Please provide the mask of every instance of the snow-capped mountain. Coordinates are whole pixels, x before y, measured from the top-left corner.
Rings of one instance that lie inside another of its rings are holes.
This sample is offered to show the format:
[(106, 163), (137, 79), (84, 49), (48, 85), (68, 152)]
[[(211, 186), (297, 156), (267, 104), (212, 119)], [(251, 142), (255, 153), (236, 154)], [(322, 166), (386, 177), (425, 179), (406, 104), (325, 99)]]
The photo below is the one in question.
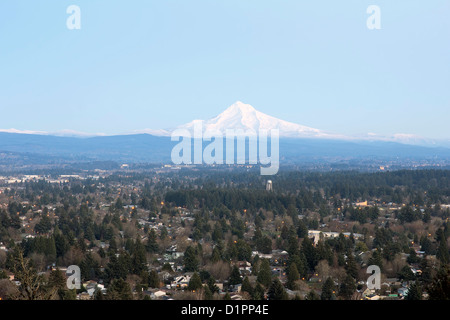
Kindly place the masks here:
[(432, 139), (417, 135), (413, 134), (399, 133), (388, 136), (379, 135), (375, 133), (368, 133), (367, 135), (363, 135), (356, 137), (360, 140), (371, 141), (376, 141), (393, 142), (411, 145), (426, 146), (430, 147), (435, 146), (443, 146), (447, 147), (450, 146), (450, 141)]
[(9, 133), (25, 134), (32, 135), (46, 135), (50, 136), (67, 137), (86, 137), (105, 136), (105, 134), (101, 133), (95, 133), (93, 134), (74, 130), (68, 129), (61, 130), (52, 132), (42, 131), (25, 130), (21, 130), (13, 128), (9, 128), (11, 129), (0, 129), (0, 132)]
[[(318, 160), (331, 161), (350, 159), (381, 159), (388, 161), (434, 159), (445, 161), (450, 160), (450, 140), (442, 141), (438, 144), (415, 135), (405, 134), (395, 134), (391, 136), (384, 136), (373, 133), (351, 136), (336, 134), (278, 119), (258, 111), (250, 105), (238, 101), (217, 116), (206, 120), (195, 120), (170, 130), (156, 129), (146, 129), (118, 135), (90, 134), (69, 130), (50, 132), (9, 129), (0, 130), (0, 160), (8, 157), (22, 161), (29, 161), (29, 163), (42, 163), (74, 160), (135, 162), (166, 163), (173, 161), (171, 157), (176, 146), (184, 145), (184, 141), (176, 142), (171, 135), (178, 129), (175, 135), (195, 138), (200, 125), (204, 139), (208, 132), (213, 136), (227, 135), (227, 129), (233, 130), (233, 135), (238, 135), (239, 128), (244, 136), (250, 136), (249, 131), (253, 132), (262, 137), (261, 133), (264, 129), (270, 137), (274, 137), (270, 130), (279, 129), (279, 158), (286, 162), (295, 163), (309, 162)], [(200, 144), (201, 147), (210, 148), (212, 144)], [(200, 145), (194, 143), (194, 151)], [(33, 159), (27, 159), (28, 155), (32, 155)], [(235, 153), (238, 162), (239, 153)]]
[(157, 130), (153, 129), (136, 130), (134, 133), (145, 133), (157, 136), (170, 136), (175, 129), (179, 135), (185, 135), (182, 133), (188, 131), (190, 136), (194, 136), (194, 127), (201, 125), (202, 133), (208, 132), (214, 135), (218, 133), (225, 135), (228, 128), (236, 131), (240, 129), (247, 135), (251, 131), (257, 134), (263, 130), (279, 129), (279, 137), (286, 138), (318, 138), (351, 141), (366, 141), (371, 142), (375, 141), (400, 143), (410, 145), (433, 146), (439, 146), (450, 147), (450, 141), (446, 140), (435, 140), (415, 135), (399, 133), (391, 136), (386, 136), (370, 133), (359, 135), (345, 135), (336, 133), (332, 133), (279, 119), (261, 112), (257, 110), (249, 104), (237, 101), (220, 114), (212, 118), (205, 120), (194, 120), (190, 122), (171, 129), (161, 129)]
[(225, 135), (227, 129), (237, 130), (241, 129), (244, 132), (253, 132), (257, 134), (263, 130), (269, 131), (273, 129), (279, 129), (279, 137), (302, 138), (343, 138), (343, 136), (331, 134), (318, 129), (313, 128), (278, 119), (269, 115), (263, 113), (257, 110), (253, 106), (237, 101), (217, 116), (207, 120), (195, 120), (183, 125), (177, 127), (179, 133), (186, 129), (192, 135), (196, 126), (202, 124), (202, 132), (219, 133)]
[[(279, 129), (279, 138), (318, 138), (336, 140), (368, 142), (389, 142), (420, 146), (435, 147), (443, 147), (450, 148), (450, 139), (442, 140), (431, 139), (412, 134), (400, 133), (387, 136), (374, 133), (370, 133), (355, 135), (345, 135), (336, 133), (332, 133), (322, 130), (282, 120), (266, 114), (259, 111), (249, 104), (237, 101), (217, 116), (206, 120), (194, 120), (190, 122), (171, 129), (143, 129), (121, 134), (126, 135), (146, 134), (158, 137), (170, 137), (175, 130), (177, 130), (177, 135), (184, 135), (183, 132), (188, 132), (189, 136), (194, 137), (194, 128), (198, 128), (201, 124), (202, 135), (208, 132), (213, 135), (221, 134), (226, 136), (226, 129), (234, 130), (235, 134), (239, 135), (238, 130), (240, 129), (244, 135), (248, 136), (251, 131), (258, 134), (264, 130), (269, 134), (271, 129)], [(93, 137), (108, 136), (107, 134), (99, 133), (88, 133), (72, 130), (62, 130), (55, 132), (24, 130), (12, 129), (0, 129), (0, 133), (8, 133), (65, 137), (81, 137), (86, 138)]]

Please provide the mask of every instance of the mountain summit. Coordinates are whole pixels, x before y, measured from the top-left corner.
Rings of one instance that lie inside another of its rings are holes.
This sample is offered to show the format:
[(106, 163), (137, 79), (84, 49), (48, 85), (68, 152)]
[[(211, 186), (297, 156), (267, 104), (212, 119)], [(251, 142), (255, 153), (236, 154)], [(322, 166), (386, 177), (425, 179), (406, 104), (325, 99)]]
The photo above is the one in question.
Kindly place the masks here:
[(251, 130), (257, 133), (261, 130), (265, 130), (278, 129), (280, 137), (303, 138), (335, 138), (336, 136), (326, 133), (318, 129), (308, 127), (279, 119), (263, 113), (257, 110), (253, 106), (237, 101), (217, 116), (204, 121), (200, 120), (196, 120), (180, 126), (175, 129), (184, 129), (193, 132), (195, 125), (201, 121), (203, 132), (220, 132), (224, 135), (227, 129), (238, 130)]

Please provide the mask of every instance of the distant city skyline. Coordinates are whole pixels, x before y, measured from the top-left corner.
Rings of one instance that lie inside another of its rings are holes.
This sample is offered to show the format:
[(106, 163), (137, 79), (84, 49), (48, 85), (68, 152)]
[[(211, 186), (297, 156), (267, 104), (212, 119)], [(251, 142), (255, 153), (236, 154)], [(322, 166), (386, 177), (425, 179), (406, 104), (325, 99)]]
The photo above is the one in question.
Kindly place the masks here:
[[(435, 139), (450, 139), (450, 91), (448, 87), (450, 83), (450, 1), (319, 1), (309, 2), (295, 1), (234, 0), (220, 1), (194, 0), (185, 2), (170, 0), (157, 2), (141, 1), (44, 1), (4, 1), (0, 3), (0, 129), (16, 129), (20, 131), (102, 133), (107, 135), (130, 133), (136, 130), (173, 128), (196, 119), (208, 119), (216, 116), (237, 101), (242, 101), (271, 116), (302, 125), (344, 135), (382, 135), (409, 134)], [(381, 29), (370, 30), (366, 24), (371, 15), (366, 9), (373, 4), (380, 8)], [(71, 14), (66, 11), (72, 4), (80, 8), (81, 29), (70, 29), (67, 24)]]

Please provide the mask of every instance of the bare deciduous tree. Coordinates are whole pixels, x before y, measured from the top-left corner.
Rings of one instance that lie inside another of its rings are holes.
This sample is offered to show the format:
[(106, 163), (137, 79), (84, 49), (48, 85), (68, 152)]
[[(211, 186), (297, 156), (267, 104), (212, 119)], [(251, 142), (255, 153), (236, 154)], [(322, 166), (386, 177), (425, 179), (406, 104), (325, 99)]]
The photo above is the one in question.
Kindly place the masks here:
[(57, 295), (57, 288), (47, 288), (45, 278), (43, 275), (39, 275), (34, 267), (33, 267), (30, 259), (24, 257), (22, 249), (16, 248), (13, 254), (13, 258), (12, 271), (16, 280), (20, 282), (19, 290), (11, 295), (11, 298), (15, 300), (48, 300), (55, 299)]

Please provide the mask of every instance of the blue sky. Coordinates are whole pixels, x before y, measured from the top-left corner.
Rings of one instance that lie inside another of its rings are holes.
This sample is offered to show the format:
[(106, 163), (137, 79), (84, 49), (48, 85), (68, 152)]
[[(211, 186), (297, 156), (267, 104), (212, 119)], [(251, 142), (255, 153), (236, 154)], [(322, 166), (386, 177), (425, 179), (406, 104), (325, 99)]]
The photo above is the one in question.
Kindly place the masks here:
[[(362, 134), (370, 132), (384, 135), (407, 133), (433, 138), (450, 139), (450, 2), (446, 0), (420, 1), (409, 0), (383, 1), (379, 0), (317, 1), (285, 0), (166, 0), (162, 1), (50, 0), (33, 1), (5, 0), (0, 2), (0, 129), (54, 131), (68, 129), (92, 133), (118, 134), (146, 128), (158, 129), (172, 127), (197, 119), (206, 119), (217, 115), (237, 100), (253, 105), (258, 110), (281, 119), (328, 131), (345, 134)], [(66, 27), (67, 7), (74, 4), (81, 8), (81, 30), (70, 30)], [(369, 16), (365, 9), (374, 3), (381, 9), (381, 30), (369, 30), (365, 24)]]

